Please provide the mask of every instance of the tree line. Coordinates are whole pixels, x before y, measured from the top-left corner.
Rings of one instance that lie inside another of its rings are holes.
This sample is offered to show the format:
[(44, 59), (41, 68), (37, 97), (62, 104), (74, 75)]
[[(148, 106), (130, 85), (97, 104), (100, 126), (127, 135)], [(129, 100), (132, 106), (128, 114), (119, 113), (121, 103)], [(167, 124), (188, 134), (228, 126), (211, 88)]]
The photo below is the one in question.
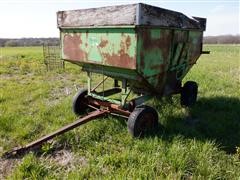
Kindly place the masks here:
[(27, 46), (40, 46), (44, 44), (55, 45), (59, 45), (59, 38), (26, 38), (14, 39), (0, 38), (0, 47), (10, 47)]
[[(14, 39), (10, 39), (0, 38), (0, 47), (8, 47), (27, 46), (40, 46), (44, 44), (55, 45), (59, 45), (60, 41), (59, 38), (28, 38)], [(219, 36), (205, 36), (203, 39), (203, 43), (206, 44), (240, 44), (240, 35), (221, 35)]]
[(203, 39), (203, 43), (206, 44), (240, 44), (240, 35), (221, 35), (219, 36), (205, 36)]

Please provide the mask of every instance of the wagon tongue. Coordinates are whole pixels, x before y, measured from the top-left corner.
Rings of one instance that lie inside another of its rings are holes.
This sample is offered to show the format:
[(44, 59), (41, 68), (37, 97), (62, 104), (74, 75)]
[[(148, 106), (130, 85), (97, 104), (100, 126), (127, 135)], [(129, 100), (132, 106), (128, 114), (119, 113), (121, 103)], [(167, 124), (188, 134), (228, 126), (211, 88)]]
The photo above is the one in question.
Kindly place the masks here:
[(26, 152), (26, 148), (24, 147), (16, 147), (11, 150), (7, 152), (5, 152), (2, 156), (2, 158), (10, 158), (21, 155)]
[(62, 134), (75, 128), (90, 121), (109, 113), (109, 111), (105, 110), (96, 110), (91, 113), (79, 119), (74, 122), (59, 129), (54, 132), (47, 135), (26, 145), (21, 147), (16, 147), (9, 151), (4, 153), (2, 156), (4, 158), (11, 158), (19, 156), (24, 154), (32, 150), (36, 149), (41, 146), (44, 142), (46, 142), (51, 139), (52, 139), (57, 136)]

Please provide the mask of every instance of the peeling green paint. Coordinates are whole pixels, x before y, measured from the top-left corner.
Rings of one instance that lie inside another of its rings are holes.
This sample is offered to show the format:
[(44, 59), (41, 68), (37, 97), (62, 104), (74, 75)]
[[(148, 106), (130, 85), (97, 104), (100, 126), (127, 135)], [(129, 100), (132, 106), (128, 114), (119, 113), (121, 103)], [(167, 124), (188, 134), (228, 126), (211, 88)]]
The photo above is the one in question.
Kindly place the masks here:
[[(132, 87), (149, 89), (147, 86), (138, 80), (142, 78), (154, 89), (160, 93), (164, 91), (164, 87), (169, 79), (169, 74), (174, 74), (176, 75), (171, 77), (171, 81), (181, 81), (201, 54), (202, 38), (202, 31), (189, 31), (177, 29), (172, 29), (153, 27), (143, 28), (145, 27), (127, 27), (123, 28), (115, 27), (110, 27), (108, 28), (90, 28), (62, 29), (61, 33), (62, 51), (62, 58), (81, 65), (85, 68), (84, 69), (92, 72), (101, 73), (114, 78), (123, 79), (129, 79)], [(71, 52), (71, 48), (76, 49)], [(63, 41), (65, 37), (66, 42)]]

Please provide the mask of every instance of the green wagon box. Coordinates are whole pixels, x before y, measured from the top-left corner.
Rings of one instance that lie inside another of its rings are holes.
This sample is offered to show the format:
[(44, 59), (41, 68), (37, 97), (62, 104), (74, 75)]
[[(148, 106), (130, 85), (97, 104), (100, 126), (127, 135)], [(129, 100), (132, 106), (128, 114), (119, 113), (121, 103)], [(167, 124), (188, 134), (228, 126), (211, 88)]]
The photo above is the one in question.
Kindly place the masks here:
[[(169, 96), (173, 94), (181, 93), (181, 104), (185, 106), (189, 106), (195, 103), (197, 96), (197, 82), (189, 81), (182, 86), (182, 80), (187, 73), (196, 62), (202, 52), (202, 48), (203, 32), (206, 27), (206, 19), (198, 17), (189, 17), (181, 13), (140, 3), (135, 4), (65, 11), (59, 11), (57, 14), (58, 26), (61, 35), (61, 57), (65, 60), (81, 66), (83, 70), (87, 72), (88, 76), (88, 89), (80, 91), (75, 97), (73, 103), (73, 111), (78, 114), (85, 111), (89, 104), (96, 107), (106, 107), (115, 113), (127, 116), (129, 131), (135, 136), (139, 136), (147, 126), (152, 126), (157, 124), (157, 112), (151, 107), (144, 105), (145, 101), (153, 97)], [(102, 74), (104, 77), (97, 87), (105, 82), (108, 76), (114, 79), (113, 88), (96, 92), (96, 88), (92, 88), (92, 73)], [(127, 100), (131, 91), (140, 95), (136, 99)], [(118, 100), (114, 99), (109, 96), (120, 92), (121, 98)]]

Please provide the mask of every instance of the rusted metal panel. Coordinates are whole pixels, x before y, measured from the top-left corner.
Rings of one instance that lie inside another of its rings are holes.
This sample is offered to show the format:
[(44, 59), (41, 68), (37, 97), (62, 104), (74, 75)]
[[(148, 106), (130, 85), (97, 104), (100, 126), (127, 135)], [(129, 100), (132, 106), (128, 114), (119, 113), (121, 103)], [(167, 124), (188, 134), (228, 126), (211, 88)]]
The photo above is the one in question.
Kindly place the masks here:
[(88, 56), (87, 57), (87, 52), (83, 50), (80, 46), (82, 45), (81, 34), (65, 34), (63, 37), (63, 49), (64, 57), (68, 58), (66, 59), (70, 59), (74, 61), (80, 60), (85, 61), (86, 61)]
[(164, 78), (166, 77), (169, 61), (171, 49), (172, 33), (172, 31), (168, 29), (150, 28), (142, 28), (138, 30), (138, 38), (139, 36), (138, 43), (138, 50), (139, 48), (138, 54), (138, 71), (148, 82), (154, 89), (160, 93), (164, 84)]
[[(157, 92), (160, 94), (170, 94), (177, 90), (180, 82), (201, 54), (202, 32), (200, 31), (191, 31), (172, 29), (138, 27), (134, 29), (133, 28), (123, 29), (114, 28), (102, 29), (95, 28), (87, 30), (88, 29), (74, 30), (66, 30), (62, 32), (62, 44), (63, 58), (72, 62), (80, 62), (84, 64), (96, 64), (89, 69), (95, 72), (102, 73), (115, 78), (127, 78), (126, 72), (122, 69), (128, 69), (128, 75), (132, 69), (133, 70), (132, 75), (135, 74), (131, 79), (133, 79), (137, 82), (131, 81), (133, 89), (137, 89), (148, 92), (151, 91)], [(145, 82), (137, 80), (139, 75), (140, 76), (147, 81), (148, 87)], [(109, 70), (108, 66), (115, 69)]]
[[(159, 95), (165, 95), (174, 93), (179, 92), (181, 85), (181, 81), (201, 54), (202, 31), (190, 31), (173, 29), (151, 28), (142, 28), (137, 29), (138, 38), (137, 55), (137, 68), (138, 72), (151, 86)], [(142, 80), (141, 83), (134, 83), (133, 88), (148, 92), (152, 91), (149, 86), (143, 85)]]
[(206, 23), (206, 19), (202, 18), (194, 17), (189, 17), (181, 13), (145, 4), (140, 3), (138, 4), (134, 4), (115, 6), (103, 7), (99, 8), (83, 9), (67, 11), (60, 11), (57, 13), (58, 19), (58, 27), (62, 28), (71, 27), (75, 27), (108, 26), (112, 26), (135, 25), (140, 26), (144, 25), (151, 26), (155, 26), (172, 28), (191, 29), (205, 30)]
[(62, 32), (61, 38), (62, 40), (62, 55), (64, 59), (71, 61), (77, 61), (87, 63), (92, 63), (96, 64), (116, 67), (121, 68), (132, 69), (136, 69), (136, 35), (134, 29), (110, 29), (112, 28), (106, 29), (97, 29), (90, 29), (92, 30), (82, 29), (74, 32), (66, 30)]

